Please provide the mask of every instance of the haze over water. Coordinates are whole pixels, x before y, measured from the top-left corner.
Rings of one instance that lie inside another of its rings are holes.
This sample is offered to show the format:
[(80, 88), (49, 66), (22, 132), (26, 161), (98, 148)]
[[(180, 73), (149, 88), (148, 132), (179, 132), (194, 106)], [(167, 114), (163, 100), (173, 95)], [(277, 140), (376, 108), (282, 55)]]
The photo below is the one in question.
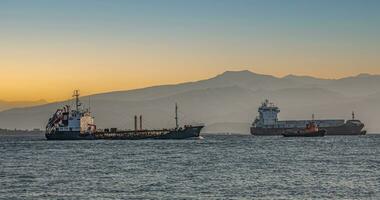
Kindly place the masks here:
[(298, 138), (235, 136), (204, 136), (204, 140), (150, 140), (128, 141), (47, 141), (40, 135), (19, 136), (15, 135), (0, 135), (0, 198), (7, 199), (174, 199), (298, 199), (311, 198), (316, 199), (327, 198), (350, 199), (380, 199), (380, 135), (327, 137), (317, 138)]

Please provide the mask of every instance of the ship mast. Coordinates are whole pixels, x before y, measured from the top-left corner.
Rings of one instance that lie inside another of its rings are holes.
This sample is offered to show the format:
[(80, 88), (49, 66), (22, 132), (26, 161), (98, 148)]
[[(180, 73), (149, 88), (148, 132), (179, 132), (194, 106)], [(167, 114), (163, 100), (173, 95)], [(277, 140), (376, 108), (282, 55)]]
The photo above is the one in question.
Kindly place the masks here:
[(79, 95), (79, 90), (74, 90), (73, 97), (75, 97), (75, 101), (76, 111), (79, 112), (79, 106), (81, 105), (79, 101), (79, 99), (80, 93)]
[(88, 97), (88, 103), (89, 107), (88, 108), (88, 112), (91, 113), (91, 100), (89, 95)]
[(178, 121), (178, 107), (176, 102), (175, 107), (175, 114), (176, 128), (177, 130), (179, 128)]

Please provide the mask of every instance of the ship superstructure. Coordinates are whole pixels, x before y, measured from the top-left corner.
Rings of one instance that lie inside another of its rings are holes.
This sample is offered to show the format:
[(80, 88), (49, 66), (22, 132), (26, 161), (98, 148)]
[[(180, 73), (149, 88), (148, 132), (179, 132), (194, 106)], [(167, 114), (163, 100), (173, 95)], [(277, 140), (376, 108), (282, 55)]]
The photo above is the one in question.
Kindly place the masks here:
[(81, 103), (79, 100), (79, 91), (75, 89), (73, 96), (75, 99), (75, 109), (71, 109), (71, 105), (65, 105), (62, 109), (58, 109), (49, 120), (46, 126), (46, 131), (45, 135), (47, 139), (52, 140), (64, 140), (87, 139), (95, 139), (95, 135), (96, 127), (94, 123), (94, 119), (89, 111), (90, 110), (85, 110), (81, 108)]
[[(276, 105), (268, 100), (265, 100), (258, 109), (259, 115), (254, 121), (251, 128), (251, 134), (256, 135), (281, 135), (286, 131), (292, 129), (301, 129), (305, 127), (311, 120), (292, 120), (282, 121), (278, 120), (278, 114), (281, 110)], [(365, 134), (365, 131), (362, 131), (364, 124), (360, 120), (356, 120), (353, 112), (352, 120), (337, 119), (317, 120), (313, 121), (321, 128), (326, 130), (326, 135), (356, 135)]]

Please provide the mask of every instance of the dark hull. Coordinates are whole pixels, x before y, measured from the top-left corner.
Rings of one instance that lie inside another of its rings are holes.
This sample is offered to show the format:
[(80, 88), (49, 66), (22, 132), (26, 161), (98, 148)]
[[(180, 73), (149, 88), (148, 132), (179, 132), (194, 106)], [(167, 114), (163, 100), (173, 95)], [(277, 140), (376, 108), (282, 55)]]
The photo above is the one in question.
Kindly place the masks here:
[(122, 140), (129, 140), (152, 139), (184, 139), (198, 137), (203, 126), (198, 126), (190, 127), (190, 126), (183, 129), (167, 130), (152, 130), (132, 131), (110, 132), (99, 132), (92, 134), (82, 134), (78, 131), (54, 131), (50, 133), (46, 133), (45, 136), (48, 140), (92, 140), (99, 139)]
[(96, 132), (95, 135), (96, 139), (115, 140), (134, 140), (149, 139), (153, 139), (161, 135), (167, 134), (170, 130), (129, 130), (125, 131), (107, 132)]
[(178, 129), (169, 131), (168, 133), (157, 137), (154, 138), (156, 139), (183, 139), (199, 137), (200, 136), (200, 132), (203, 127), (204, 126), (194, 126), (192, 127), (187, 127), (183, 129)]
[(45, 136), (47, 140), (92, 140), (96, 139), (94, 134), (82, 134), (78, 131), (56, 131), (51, 133), (46, 133)]
[[(354, 125), (344, 124), (344, 125), (333, 127), (319, 127), (319, 128), (326, 130), (326, 135), (363, 135), (367, 132), (361, 130), (365, 127), (364, 126), (363, 124), (359, 125)], [(252, 135), (263, 136), (270, 136), (281, 135), (284, 133), (294, 130), (294, 128), (263, 128), (251, 127), (251, 133)]]
[(325, 136), (326, 131), (324, 130), (318, 130), (320, 131), (310, 132), (293, 132), (283, 133), (282, 135), (285, 137), (321, 137)]
[(361, 130), (364, 128), (364, 125), (359, 126), (355, 126), (343, 125), (344, 126), (336, 127), (329, 127), (323, 128), (325, 127), (319, 127), (326, 130), (326, 134), (329, 135), (364, 135), (365, 133), (366, 132)]

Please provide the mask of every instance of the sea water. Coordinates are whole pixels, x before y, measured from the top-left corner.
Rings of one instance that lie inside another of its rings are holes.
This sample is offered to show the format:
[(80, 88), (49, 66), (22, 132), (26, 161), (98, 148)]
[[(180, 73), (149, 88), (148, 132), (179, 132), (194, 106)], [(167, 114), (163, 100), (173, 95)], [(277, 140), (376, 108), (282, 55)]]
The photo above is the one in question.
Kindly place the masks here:
[(42, 135), (0, 135), (0, 199), (7, 199), (303, 199), (307, 198), (370, 199), (380, 199), (380, 135), (354, 136), (331, 136), (312, 138), (257, 137), (251, 135), (223, 136), (204, 135), (201, 140), (138, 140), (134, 141), (120, 140), (72, 141), (46, 141)]

